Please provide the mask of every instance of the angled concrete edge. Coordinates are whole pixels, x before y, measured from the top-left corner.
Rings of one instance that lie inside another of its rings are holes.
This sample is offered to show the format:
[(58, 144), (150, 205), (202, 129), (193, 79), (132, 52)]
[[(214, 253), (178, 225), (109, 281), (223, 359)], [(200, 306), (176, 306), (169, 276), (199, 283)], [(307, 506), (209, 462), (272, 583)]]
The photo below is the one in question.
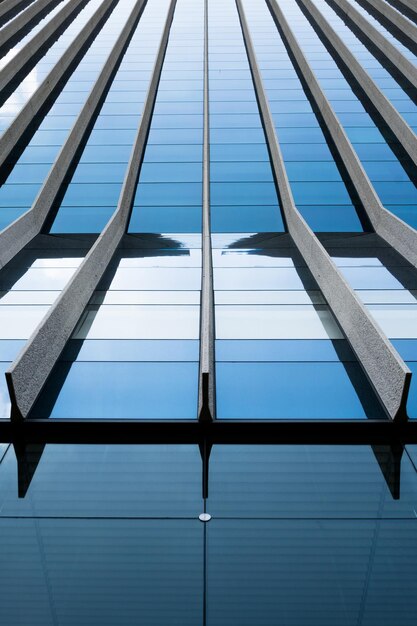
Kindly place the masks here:
[(208, 53), (208, 0), (205, 0), (204, 7), (204, 100), (203, 157), (203, 204), (202, 227), (202, 274), (200, 336), (200, 351), (198, 413), (200, 420), (209, 420), (215, 418), (215, 379), (214, 356), (214, 339), (215, 335), (214, 322), (213, 266), (212, 259), (210, 217), (210, 182), (209, 169), (210, 165), (209, 142), (209, 136)]
[(116, 211), (74, 275), (6, 373), (6, 378), (12, 403), (12, 419), (18, 420), (26, 417), (37, 398), (99, 282), (107, 268), (125, 232), (133, 203), (139, 173), (144, 153), (163, 62), (176, 3), (176, 0), (171, 0), (141, 119), (125, 177)]
[[(104, 0), (97, 10), (54, 66), (35, 92), (0, 138), (0, 167), (5, 163), (16, 146), (22, 135), (29, 127), (47, 101), (51, 105), (51, 96), (56, 88), (64, 79), (68, 80), (70, 76), (69, 71), (73, 66), (74, 61), (81, 62), (81, 56), (77, 57), (89, 40), (95, 37), (98, 29), (102, 27), (104, 23), (119, 0)], [(0, 89), (5, 89), (22, 67), (21, 62), (25, 63), (38, 51), (39, 45), (43, 45), (43, 41), (31, 41), (0, 72)], [(74, 0), (72, 13), (75, 14), (80, 5), (85, 4), (85, 0)]]
[(370, 23), (366, 20), (364, 16), (352, 6), (348, 0), (325, 0), (332, 8), (337, 7), (344, 15), (346, 19), (351, 21), (366, 38), (370, 42), (377, 47), (379, 51), (397, 70), (413, 87), (417, 88), (417, 68), (389, 41)]
[[(33, 38), (4, 66), (0, 72), (0, 91), (5, 91), (17, 74), (25, 69), (25, 67), (40, 50), (47, 46), (49, 42), (54, 36), (58, 29), (69, 20), (75, 20), (79, 11), (88, 0), (70, 0)], [(4, 102), (4, 93), (1, 98)]]
[[(417, 29), (413, 24), (394, 8), (384, 1), (378, 0), (358, 0), (361, 5), (366, 9), (368, 8), (372, 9), (381, 15), (387, 21), (395, 27), (410, 40), (413, 44), (417, 45)], [(413, 9), (416, 10), (416, 5), (414, 4)]]
[[(14, 20), (9, 23), (2, 29), (2, 33), (0, 47), (2, 51), (9, 49), (13, 46), (13, 42), (16, 42), (18, 36), (23, 37), (30, 31), (30, 28), (33, 22), (38, 22), (48, 10), (53, 10), (62, 0), (36, 0), (25, 10), (17, 16)], [(27, 32), (23, 32), (25, 28)]]
[[(65, 179), (66, 173), (74, 158), (81, 143), (85, 138), (90, 128), (90, 123), (101, 104), (102, 97), (112, 80), (114, 72), (121, 61), (125, 48), (133, 34), (145, 4), (145, 0), (138, 0), (131, 13), (89, 95), (38, 195), (33, 204), (31, 209), (16, 220), (0, 233), (0, 268), (4, 265), (28, 243), (41, 230)], [(105, 13), (111, 9), (116, 0), (105, 0), (99, 9), (99, 15), (92, 18), (96, 25), (96, 18), (99, 22)], [(43, 100), (47, 97), (50, 84), (49, 75), (41, 87)], [(55, 80), (58, 81), (62, 66), (59, 62), (53, 69)], [(29, 113), (34, 108), (30, 105), (33, 98), (29, 102), (24, 111), (29, 107)], [(93, 26), (88, 28), (88, 33)], [(18, 141), (17, 135), (14, 139)], [(2, 144), (0, 139), (0, 149)]]
[(417, 6), (414, 0), (387, 0), (391, 5), (410, 19), (417, 21)]
[(310, 17), (311, 21), (316, 25), (326, 40), (357, 82), (363, 92), (372, 103), (378, 112), (415, 165), (417, 166), (417, 137), (406, 122), (392, 105), (369, 75), (361, 66), (355, 57), (337, 34), (314, 4), (312, 0), (296, 0), (300, 7), (304, 8)]
[(236, 0), (240, 16), (242, 29), (258, 100), (281, 202), (290, 234), (313, 275), (378, 395), (391, 418), (404, 419), (406, 402), (411, 376), (410, 370), (390, 343), (376, 322), (374, 321), (344, 278), (331, 258), (305, 221), (295, 206), (264, 88), (243, 9), (241, 0)]
[(417, 231), (384, 208), (361, 163), (345, 131), (321, 87), (283, 13), (276, 0), (267, 0), (267, 3), (285, 41), (294, 58), (296, 66), (307, 84), (314, 102), (321, 114), (340, 158), (361, 201), (374, 230), (411, 263), (417, 267)]
[(32, 0), (3, 0), (0, 5), (0, 25), (5, 23), (9, 20), (16, 16), (19, 12), (23, 10), (30, 4)]

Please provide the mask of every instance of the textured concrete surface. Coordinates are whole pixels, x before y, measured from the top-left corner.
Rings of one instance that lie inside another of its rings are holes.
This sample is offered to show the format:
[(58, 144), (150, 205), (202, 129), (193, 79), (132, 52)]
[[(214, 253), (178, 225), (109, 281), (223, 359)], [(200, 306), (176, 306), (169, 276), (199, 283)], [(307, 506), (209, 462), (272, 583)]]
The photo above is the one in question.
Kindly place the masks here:
[(362, 67), (350, 50), (344, 43), (317, 8), (312, 0), (297, 0), (298, 4), (304, 8), (320, 31), (325, 39), (330, 45), (332, 49), (349, 70), (359, 86), (376, 108), (378, 112), (415, 165), (417, 166), (417, 137), (409, 126), (374, 82), (370, 76)]
[(383, 206), (364, 169), (345, 131), (321, 87), (283, 13), (276, 0), (267, 0), (268, 5), (274, 17), (284, 39), (294, 58), (295, 63), (309, 88), (314, 102), (321, 113), (339, 156), (361, 201), (372, 226), (377, 233), (384, 238), (401, 254), (417, 268), (417, 231), (388, 211)]
[(270, 111), (256, 59), (241, 1), (236, 0), (239, 12), (253, 78), (257, 93), (258, 100), (282, 207), (285, 215), (288, 230), (319, 286), (379, 397), (391, 418), (403, 419), (405, 415), (405, 406), (411, 378), (411, 372), (344, 278), (331, 258), (295, 206)]
[(30, 30), (31, 24), (35, 25), (43, 16), (45, 14), (55, 8), (63, 0), (38, 0), (30, 5), (11, 22), (4, 26), (1, 37), (0, 46), (2, 53), (6, 52), (13, 44), (19, 35), (22, 37), (26, 35)]
[[(139, 0), (135, 6), (126, 25), (119, 36), (86, 102), (68, 136), (31, 209), (15, 221), (0, 233), (0, 268), (4, 265), (28, 243), (41, 230), (65, 179), (65, 175), (73, 161), (79, 146), (89, 131), (90, 122), (100, 105), (102, 96), (112, 79), (113, 73), (120, 62), (125, 48), (133, 32), (145, 4), (144, 0)], [(53, 82), (49, 75), (15, 121), (0, 141), (0, 151), (3, 147), (2, 140), (13, 142), (8, 134), (9, 130), (15, 144), (19, 139), (19, 129), (24, 128), (31, 122), (33, 116), (48, 96)], [(71, 48), (78, 48), (77, 41), (80, 37), (80, 45), (87, 40), (89, 35), (113, 7), (117, 0), (105, 0), (79, 35)], [(60, 61), (52, 71), (54, 81), (58, 82), (63, 65)], [(72, 55), (69, 49), (64, 55)], [(68, 58), (65, 62), (72, 62)]]
[(139, 173), (144, 153), (160, 76), (171, 24), (177, 0), (171, 1), (143, 112), (116, 211), (74, 275), (53, 306), (34, 332), (22, 351), (6, 373), (6, 377), (13, 404), (13, 419), (19, 419), (27, 416), (66, 344), (78, 321), (114, 254), (125, 232), (133, 203)]
[(383, 56), (387, 60), (394, 65), (396, 69), (413, 87), (417, 88), (417, 69), (400, 51), (400, 50), (389, 41), (371, 24), (370, 24), (360, 12), (356, 10), (352, 4), (346, 0), (326, 0), (330, 7), (340, 9), (348, 23), (350, 20), (361, 32), (371, 44), (375, 46)]
[[(366, 9), (372, 9), (378, 13), (399, 30), (402, 34), (406, 35), (412, 44), (417, 45), (417, 28), (407, 19), (387, 2), (379, 0), (358, 0), (361, 5)], [(415, 12), (416, 8), (416, 5), (415, 2), (412, 6)], [(404, 0), (402, 0), (404, 4)]]
[(390, 0), (390, 4), (399, 11), (404, 13), (410, 19), (417, 21), (417, 6), (414, 0)]
[[(4, 91), (10, 84), (18, 73), (23, 71), (25, 67), (30, 61), (41, 49), (46, 48), (53, 39), (55, 34), (62, 25), (66, 24), (75, 19), (80, 9), (86, 4), (87, 0), (71, 0), (68, 4), (63, 7), (26, 45), (4, 66), (0, 72), (0, 91)], [(14, 24), (10, 24), (10, 29), (13, 25)]]
[[(26, 130), (57, 85), (63, 79), (82, 48), (100, 27), (118, 0), (105, 0), (74, 40), (71, 46), (63, 54), (10, 126), (3, 134), (0, 140), (0, 166), (5, 162), (22, 134)], [(48, 33), (41, 32), (26, 44), (0, 72), (0, 91), (6, 93), (18, 73), (32, 69), (26, 67), (32, 60), (47, 40), (62, 24), (61, 20), (57, 23), (52, 24), (55, 18), (60, 18), (61, 12), (47, 25)], [(86, 0), (75, 0), (66, 7), (67, 10), (71, 4), (72, 9), (65, 19), (74, 19), (81, 8), (86, 4)]]
[(0, 26), (1, 26), (11, 19), (31, 3), (31, 0), (3, 0), (0, 5)]

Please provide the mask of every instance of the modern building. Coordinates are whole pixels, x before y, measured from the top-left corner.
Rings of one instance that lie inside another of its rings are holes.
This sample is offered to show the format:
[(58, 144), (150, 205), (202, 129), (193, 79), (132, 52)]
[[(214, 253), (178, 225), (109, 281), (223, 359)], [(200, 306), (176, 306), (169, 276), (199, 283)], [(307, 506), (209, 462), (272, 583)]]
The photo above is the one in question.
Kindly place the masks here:
[(0, 7), (0, 363), (0, 624), (7, 626), (412, 626), (417, 623), (417, 342), (417, 7), (413, 0), (2, 0)]

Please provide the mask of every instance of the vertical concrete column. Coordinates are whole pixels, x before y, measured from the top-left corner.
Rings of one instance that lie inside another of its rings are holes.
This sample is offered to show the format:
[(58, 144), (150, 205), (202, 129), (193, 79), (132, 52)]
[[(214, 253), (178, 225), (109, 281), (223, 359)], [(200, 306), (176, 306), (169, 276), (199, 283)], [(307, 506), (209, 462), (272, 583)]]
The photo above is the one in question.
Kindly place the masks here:
[(213, 276), (211, 237), (210, 214), (210, 176), (209, 131), (209, 97), (208, 44), (208, 0), (204, 1), (204, 110), (203, 115), (204, 119), (203, 136), (203, 204), (202, 227), (202, 288), (201, 299), (200, 342), (199, 391), (198, 415), (200, 420), (209, 420), (215, 418), (215, 365), (214, 350), (215, 340), (214, 307)]
[[(15, 255), (36, 235), (40, 232), (63, 185), (69, 168), (73, 162), (80, 146), (90, 132), (91, 123), (100, 107), (104, 96), (111, 83), (119, 65), (145, 5), (145, 0), (138, 0), (132, 11), (82, 109), (71, 131), (30, 210), (17, 219), (0, 233), (0, 268), (4, 265)], [(0, 140), (0, 151), (8, 148), (19, 141), (20, 135), (31, 122), (44, 101), (48, 96), (52, 81), (51, 74), (54, 81), (59, 82), (62, 65), (59, 61), (36, 93), (24, 108), (13, 124)], [(105, 0), (99, 9), (101, 16), (103, 10), (109, 10), (117, 0)], [(82, 37), (83, 42), (91, 28), (88, 24)], [(76, 49), (76, 43), (71, 47)], [(70, 50), (64, 54), (70, 54)], [(103, 7), (106, 3), (107, 9)], [(92, 21), (96, 18), (94, 14)]]
[(321, 87), (302, 50), (285, 16), (276, 0), (266, 0), (281, 35), (293, 59), (293, 63), (303, 81), (307, 84), (309, 91), (307, 95), (314, 106), (319, 110), (340, 159), (344, 165), (350, 180), (361, 202), (373, 229), (382, 237), (387, 240), (389, 244), (409, 261), (417, 267), (417, 231), (384, 208), (357, 155), (345, 131)]
[(349, 73), (349, 78), (353, 78), (364, 94), (373, 105), (414, 164), (417, 166), (417, 137), (409, 126), (371, 78), (369, 74), (365, 71), (352, 53), (317, 8), (312, 0), (297, 0), (298, 4), (308, 15), (312, 23), (320, 32), (330, 49), (330, 52), (340, 60)]
[(389, 41), (369, 22), (365, 18), (360, 12), (356, 10), (348, 0), (325, 0), (336, 12), (341, 13), (342, 17), (350, 27), (352, 25), (358, 29), (367, 42), (367, 45), (371, 44), (376, 47), (386, 62), (393, 65), (402, 76), (412, 87), (417, 88), (417, 68), (402, 54), (398, 48)]
[(171, 0), (143, 111), (118, 203), (117, 209), (78, 269), (7, 372), (6, 378), (12, 403), (12, 419), (18, 420), (26, 417), (31, 409), (91, 297), (108, 266), (126, 230), (135, 194), (137, 182), (144, 154), (159, 81), (176, 3), (176, 0)]
[(271, 160), (282, 208), (285, 216), (289, 232), (314, 277), (387, 412), (392, 419), (405, 419), (405, 406), (411, 378), (411, 372), (386, 337), (376, 322), (370, 316), (333, 261), (299, 212), (295, 205), (265, 92), (262, 81), (241, 0), (236, 0), (258, 102), (270, 153)]

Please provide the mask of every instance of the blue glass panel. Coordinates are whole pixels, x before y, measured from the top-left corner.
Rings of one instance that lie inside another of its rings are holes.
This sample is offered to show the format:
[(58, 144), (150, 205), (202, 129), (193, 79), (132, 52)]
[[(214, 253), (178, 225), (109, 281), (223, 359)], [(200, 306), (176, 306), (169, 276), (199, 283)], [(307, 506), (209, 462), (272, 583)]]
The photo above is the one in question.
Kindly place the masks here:
[(353, 209), (351, 205), (344, 205), (332, 206), (322, 205), (318, 206), (310, 205), (297, 205), (297, 207), (312, 229), (318, 232), (362, 232), (362, 227), (358, 215)]
[(3, 572), (7, 585), (1, 587), (1, 613), (2, 623), (12, 626), (27, 624), (34, 626), (49, 626), (74, 622), (74, 615), (79, 626), (91, 626), (94, 622), (103, 626), (130, 626), (133, 617), (140, 623), (155, 626), (166, 622), (167, 616), (173, 625), (194, 626), (201, 620), (203, 600), (203, 525), (197, 520), (137, 520), (128, 519), (83, 519), (75, 520), (37, 519), (0, 520), (0, 550), (5, 561)]
[[(96, 361), (199, 361), (199, 342), (192, 340), (91, 340), (79, 341), (72, 339), (67, 346), (60, 360)], [(25, 343), (23, 342), (7, 342), (11, 343)], [(0, 349), (4, 342), (0, 342)]]
[(138, 186), (135, 199), (135, 204), (147, 206), (160, 206), (164, 205), (173, 206), (194, 206), (199, 204), (202, 199), (202, 187), (201, 183), (170, 183), (166, 182), (160, 183), (141, 183)]
[(417, 495), (417, 475), (406, 453), (401, 457), (401, 498), (393, 499), (380, 465), (388, 465), (390, 456), (389, 447), (382, 445), (367, 446), (342, 444), (337, 446), (323, 445), (214, 445), (210, 457), (210, 511), (213, 516), (232, 518), (240, 517), (261, 518), (365, 519), (389, 518), (394, 519), (415, 518), (414, 508)]
[(75, 207), (66, 206), (61, 208), (50, 230), (51, 233), (71, 233), (75, 232), (82, 233), (100, 233), (104, 228), (115, 210), (116, 206), (98, 207), (86, 207), (81, 206)]
[[(335, 624), (342, 626), (352, 626), (362, 614), (364, 624), (384, 626), (409, 626), (417, 617), (417, 583), (414, 574), (417, 557), (416, 520), (361, 520), (337, 521), (305, 519), (223, 520), (219, 519), (210, 528), (207, 564), (209, 596), (208, 623), (212, 626), (234, 625), (245, 626), (267, 626), (284, 623), (300, 626), (321, 626)], [(404, 572), (409, 572), (405, 588), (400, 589), (393, 581), (402, 579)]]
[[(33, 411), (33, 417), (109, 419), (196, 419), (197, 401), (197, 383), (198, 363), (140, 362), (75, 362), (68, 370), (67, 364), (59, 363), (40, 401)], [(57, 388), (64, 383), (56, 398)], [(54, 404), (51, 413), (49, 407), (50, 403)]]
[(21, 340), (0, 340), (0, 361), (10, 361), (14, 360), (18, 353), (23, 347), (25, 345), (25, 341)]
[(201, 206), (136, 206), (132, 213), (128, 232), (157, 233), (163, 232), (168, 233), (184, 233), (201, 232), (202, 214)]
[(355, 360), (346, 340), (269, 340), (216, 340), (216, 358), (217, 362), (228, 361), (318, 361), (351, 361)]
[[(343, 419), (384, 418), (383, 412), (376, 403), (359, 365), (352, 363), (270, 363), (218, 363), (216, 370), (217, 394), (217, 414), (219, 419)], [(359, 400), (358, 393), (362, 396)]]
[(212, 232), (283, 232), (284, 230), (280, 208), (277, 206), (271, 205), (267, 206), (211, 206), (211, 226)]
[(38, 515), (55, 517), (65, 515), (66, 518), (95, 517), (195, 517), (201, 512), (201, 457), (197, 445), (85, 445), (48, 445), (44, 449), (30, 486), (30, 491), (27, 498), (18, 498), (17, 481), (18, 474), (15, 454), (12, 448), (1, 462), (0, 485), (0, 518), (8, 515), (31, 516), (35, 508)]

